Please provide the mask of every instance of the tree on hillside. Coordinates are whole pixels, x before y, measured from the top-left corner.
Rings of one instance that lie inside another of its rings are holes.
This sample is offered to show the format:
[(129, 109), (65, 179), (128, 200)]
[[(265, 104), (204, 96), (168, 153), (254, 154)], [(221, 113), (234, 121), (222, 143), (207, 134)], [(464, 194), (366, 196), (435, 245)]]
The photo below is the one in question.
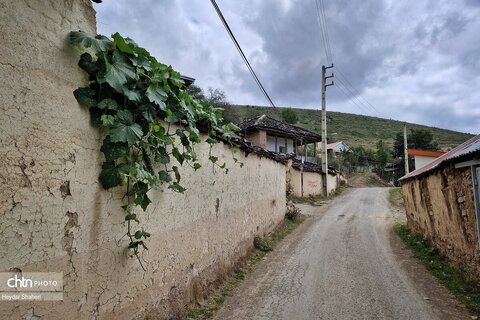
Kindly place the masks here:
[[(433, 134), (430, 129), (410, 129), (410, 130), (407, 136), (407, 147), (410, 149), (417, 149), (434, 151), (438, 151), (438, 142), (434, 141)], [(393, 152), (393, 157), (397, 158), (401, 157), (403, 160), (404, 150), (404, 140), (403, 133), (397, 133), (394, 143)]]
[(294, 124), (298, 122), (298, 118), (296, 112), (291, 108), (286, 108), (281, 111), (281, 115), (282, 117), (287, 123)]
[(383, 169), (388, 162), (390, 162), (390, 153), (387, 146), (383, 141), (384, 140), (379, 140), (376, 145), (377, 150), (376, 151), (376, 162), (377, 166), (381, 169)]
[(206, 97), (206, 99), (209, 103), (210, 104), (216, 107), (222, 107), (229, 106), (230, 104), (227, 100), (226, 94), (223, 90), (216, 88), (214, 89), (210, 87), (208, 89), (208, 93)]
[(191, 97), (199, 101), (206, 100), (206, 98), (203, 91), (199, 86), (192, 84), (187, 89), (187, 91)]
[(187, 92), (195, 99), (201, 101), (207, 101), (211, 105), (217, 107), (224, 107), (230, 105), (230, 104), (227, 100), (225, 92), (222, 90), (217, 88), (213, 88), (209, 87), (206, 95), (201, 87), (192, 84), (187, 88)]

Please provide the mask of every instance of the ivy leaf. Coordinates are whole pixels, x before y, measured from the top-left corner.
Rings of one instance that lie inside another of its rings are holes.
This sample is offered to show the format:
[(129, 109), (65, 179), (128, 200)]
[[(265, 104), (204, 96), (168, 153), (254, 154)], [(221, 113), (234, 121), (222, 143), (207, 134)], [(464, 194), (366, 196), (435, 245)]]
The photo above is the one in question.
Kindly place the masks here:
[(119, 142), (115, 143), (110, 140), (110, 136), (107, 136), (104, 140), (102, 146), (100, 150), (104, 155), (105, 157), (108, 162), (117, 160), (119, 158), (128, 154), (129, 149), (127, 144), (125, 143), (121, 143)]
[(201, 164), (199, 163), (194, 163), (193, 167), (195, 171), (201, 168)]
[(183, 165), (184, 159), (183, 155), (179, 152), (178, 148), (174, 147), (172, 149), (172, 154), (181, 165)]
[(136, 77), (135, 69), (128, 61), (124, 54), (118, 51), (114, 51), (112, 57), (112, 61), (111, 63), (105, 60), (106, 66), (105, 81), (114, 89), (119, 92), (123, 92), (123, 86), (128, 80)]
[(144, 195), (138, 196), (136, 197), (134, 202), (136, 203), (134, 204), (140, 205), (143, 210), (143, 211), (147, 211), (146, 210), (148, 206), (151, 202), (147, 194), (142, 194)]
[(70, 32), (69, 37), (71, 43), (83, 46), (85, 48), (91, 48), (95, 53), (102, 52), (106, 51), (112, 48), (112, 41), (106, 37), (100, 35), (94, 36), (88, 33), (81, 31), (76, 32)]
[(150, 102), (157, 104), (159, 106), (160, 110), (165, 110), (167, 105), (163, 102), (167, 99), (168, 96), (164, 89), (156, 83), (152, 83), (146, 90), (146, 94)]
[(159, 174), (159, 179), (166, 182), (170, 182), (172, 181), (172, 177), (170, 175), (167, 171), (160, 171)]
[(95, 62), (94, 64), (92, 57), (89, 53), (86, 52), (81, 55), (78, 65), (81, 68), (86, 71), (89, 75), (93, 75), (99, 70)]
[(130, 145), (132, 145), (139, 140), (140, 140), (143, 135), (143, 132), (141, 126), (135, 123), (134, 124), (116, 123), (110, 129), (111, 142), (126, 142)]
[(214, 156), (210, 156), (209, 159), (212, 163), (216, 163), (218, 161), (218, 157)]
[(170, 157), (168, 153), (165, 148), (161, 147), (157, 149), (155, 153), (155, 161), (161, 164), (168, 164), (170, 161)]
[(175, 174), (175, 175), (177, 182), (180, 182), (181, 176), (180, 174), (177, 166), (173, 166), (172, 168)]
[(122, 90), (123, 94), (131, 101), (135, 101), (136, 102), (140, 101), (140, 95), (138, 91), (132, 90), (129, 89), (124, 86), (123, 85)]
[(174, 182), (167, 188), (171, 189), (176, 192), (183, 193), (186, 189), (176, 182)]
[(97, 107), (100, 109), (113, 110), (117, 110), (118, 106), (116, 101), (112, 99), (104, 99), (99, 103), (98, 103)]
[(118, 33), (113, 34), (112, 37), (114, 39), (114, 43), (117, 49), (124, 53), (133, 54), (134, 52), (133, 47), (134, 49), (134, 45), (130, 43), (127, 43), (123, 37), (117, 32)]
[(136, 214), (132, 213), (130, 213), (125, 216), (125, 221), (134, 220), (134, 221), (138, 221), (137, 218)]
[(90, 121), (93, 126), (97, 126), (98, 127), (102, 126), (103, 123), (102, 122), (101, 117), (103, 114), (102, 110), (99, 109), (95, 107), (91, 107), (89, 110), (90, 116)]
[(73, 93), (75, 97), (79, 104), (89, 107), (93, 107), (97, 105), (97, 101), (95, 97), (95, 92), (93, 89), (89, 88), (77, 88)]
[(100, 119), (101, 119), (102, 125), (103, 126), (108, 127), (114, 124), (114, 116), (110, 115), (103, 114), (105, 115), (102, 115)]
[(137, 55), (139, 56), (130, 56), (129, 58), (130, 60), (134, 66), (143, 68), (147, 71), (151, 71), (152, 70), (151, 63), (145, 56)]
[(120, 185), (122, 181), (120, 173), (118, 168), (115, 164), (114, 162), (105, 162), (102, 166), (102, 170), (100, 174), (99, 179), (104, 189), (107, 189)]

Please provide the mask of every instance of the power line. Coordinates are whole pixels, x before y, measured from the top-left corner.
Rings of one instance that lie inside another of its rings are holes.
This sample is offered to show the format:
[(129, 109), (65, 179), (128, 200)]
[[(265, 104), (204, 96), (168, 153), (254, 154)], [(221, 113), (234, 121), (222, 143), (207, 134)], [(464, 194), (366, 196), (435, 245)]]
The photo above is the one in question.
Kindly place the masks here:
[(337, 78), (337, 86), (336, 86), (347, 98), (348, 99), (362, 112), (367, 114), (371, 114), (371, 112), (364, 106), (358, 100), (345, 85), (342, 81)]
[(322, 0), (320, 0), (321, 4), (321, 8), (323, 19), (324, 24), (324, 28), (326, 36), (327, 42), (328, 50), (330, 57), (330, 64), (333, 64), (333, 56), (330, 44), (329, 34), (328, 30), (328, 26), (325, 12), (324, 1)]
[(323, 43), (323, 47), (325, 52), (325, 57), (328, 64), (331, 60), (329, 55), (328, 46), (326, 41), (326, 37), (324, 29), (324, 25), (322, 16), (320, 12), (320, 6), (318, 2), (318, 0), (315, 0), (316, 10), (317, 22), (320, 28), (321, 34), (321, 39)]
[(350, 94), (353, 99), (354, 99), (370, 113), (373, 115), (372, 111), (373, 112), (374, 112), (370, 107), (361, 100), (360, 100), (358, 95), (350, 88), (348, 86), (341, 78), (337, 78), (337, 80), (341, 82), (344, 87)]
[(215, 0), (210, 0), (216, 12), (223, 24), (232, 41), (233, 41), (238, 51), (245, 63), (255, 81), (266, 98), (274, 108), (277, 108), (268, 94), (260, 81), (257, 76), (240, 46), (233, 33), (222, 13)]

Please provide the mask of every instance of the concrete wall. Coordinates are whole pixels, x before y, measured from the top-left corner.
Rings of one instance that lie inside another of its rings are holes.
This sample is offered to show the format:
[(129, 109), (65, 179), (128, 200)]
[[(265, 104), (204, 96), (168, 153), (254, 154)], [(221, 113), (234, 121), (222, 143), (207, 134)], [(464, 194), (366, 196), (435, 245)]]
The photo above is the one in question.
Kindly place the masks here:
[[(285, 212), (285, 169), (282, 164), (250, 154), (247, 158), (241, 151), (236, 157), (246, 165), (241, 169), (233, 163), (230, 150), (221, 143), (212, 151), (231, 168), (228, 176), (208, 165), (194, 174), (189, 168), (183, 172), (183, 183), (188, 189), (185, 194), (151, 193), (152, 203), (147, 214), (140, 213), (144, 228), (152, 233), (145, 256), (148, 272), (143, 272), (136, 260), (131, 258), (126, 248), (124, 214), (120, 208), (123, 188), (107, 192), (100, 187), (98, 177), (103, 157), (99, 150), (102, 138), (98, 129), (89, 126), (89, 112), (75, 102), (72, 92), (78, 87), (87, 84), (87, 77), (77, 64), (80, 53), (67, 43), (68, 32), (72, 30), (96, 31), (94, 13), (89, 0), (65, 1), (3, 1), (0, 5), (0, 88), (1, 127), (0, 142), (0, 202), (1, 227), (0, 232), (0, 272), (16, 268), (26, 271), (64, 272), (64, 302), (0, 302), (0, 318), (21, 319), (129, 319), (147, 316), (152, 319), (170, 318), (195, 298), (201, 298), (204, 288), (227, 270), (252, 247), (254, 235), (267, 233), (282, 220)], [(207, 146), (201, 145), (196, 151), (206, 164)]]
[(437, 170), (427, 176), (405, 181), (402, 185), (402, 191), (404, 196), (407, 218), (407, 227), (415, 232), (423, 235), (428, 239), (445, 255), (459, 267), (475, 278), (480, 280), (480, 250), (476, 226), (473, 189), (470, 168), (456, 169), (451, 165), (443, 169)]

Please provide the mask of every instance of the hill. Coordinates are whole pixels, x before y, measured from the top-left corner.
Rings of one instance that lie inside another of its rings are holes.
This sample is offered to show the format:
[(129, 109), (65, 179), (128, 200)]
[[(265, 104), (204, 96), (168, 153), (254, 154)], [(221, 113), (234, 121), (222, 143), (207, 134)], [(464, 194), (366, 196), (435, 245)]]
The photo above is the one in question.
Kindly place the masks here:
[[(362, 146), (370, 148), (375, 148), (377, 140), (382, 140), (392, 147), (396, 134), (403, 131), (404, 122), (390, 119), (386, 119), (368, 116), (336, 112), (327, 112), (328, 141), (332, 142), (344, 140), (351, 146)], [(227, 121), (236, 123), (265, 114), (275, 119), (282, 120), (281, 112), (283, 108), (278, 108), (254, 106), (239, 106), (234, 105), (225, 107), (224, 116)], [(444, 129), (409, 123), (407, 123), (407, 129), (418, 128), (429, 129), (432, 131), (434, 138), (439, 144), (440, 148), (458, 145), (472, 137), (473, 135), (465, 133)], [(319, 110), (307, 109), (295, 109), (298, 119), (296, 125), (320, 134), (321, 126), (321, 113)]]

